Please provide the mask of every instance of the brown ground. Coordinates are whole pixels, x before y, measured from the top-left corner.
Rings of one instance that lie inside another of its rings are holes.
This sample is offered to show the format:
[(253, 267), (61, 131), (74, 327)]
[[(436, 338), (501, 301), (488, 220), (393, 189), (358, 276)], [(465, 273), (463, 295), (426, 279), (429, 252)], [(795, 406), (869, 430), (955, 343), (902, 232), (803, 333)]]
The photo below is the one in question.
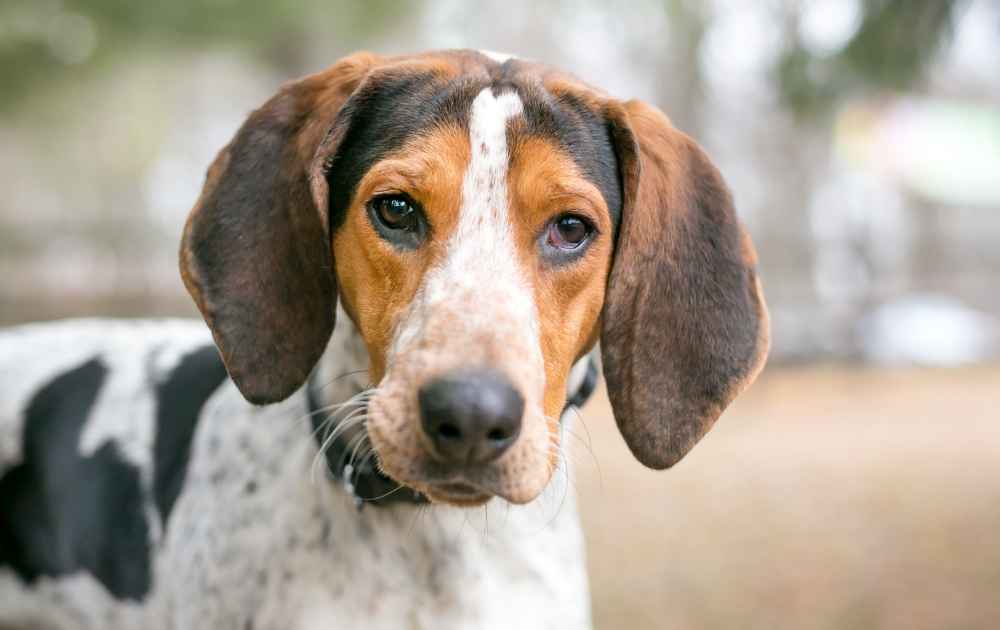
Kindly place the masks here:
[[(860, 368), (770, 368), (723, 417), (709, 435), (673, 471), (651, 472), (632, 460), (614, 426), (604, 392), (596, 395), (573, 430), (575, 475), (588, 542), (595, 621), (598, 629), (863, 629), (1000, 628), (1000, 400), (1000, 367), (983, 369), (878, 371)], [(593, 455), (583, 445), (589, 432)]]

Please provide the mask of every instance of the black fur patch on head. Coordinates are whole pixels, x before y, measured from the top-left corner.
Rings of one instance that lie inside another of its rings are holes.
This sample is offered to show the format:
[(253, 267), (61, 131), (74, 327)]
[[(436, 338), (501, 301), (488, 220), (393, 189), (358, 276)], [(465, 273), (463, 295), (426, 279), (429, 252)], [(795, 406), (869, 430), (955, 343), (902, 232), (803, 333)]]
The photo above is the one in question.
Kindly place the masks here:
[(150, 544), (138, 469), (124, 460), (114, 442), (105, 442), (92, 456), (80, 456), (79, 439), (107, 374), (107, 367), (96, 357), (58, 376), (37, 392), (24, 412), (23, 462), (9, 470), (0, 481), (0, 565), (8, 565), (28, 584), (42, 576), (56, 577), (84, 570), (95, 576), (116, 599), (142, 600), (150, 588)]
[(227, 373), (215, 346), (206, 345), (184, 356), (163, 382), (156, 385), (156, 430), (153, 451), (154, 475), (154, 497), (164, 530), (173, 506), (183, 486), (189, 463), (192, 440), (203, 405), (226, 378)]
[(540, 88), (530, 87), (519, 91), (524, 104), (524, 114), (527, 133), (555, 140), (575, 162), (584, 176), (596, 186), (603, 196), (608, 208), (614, 232), (617, 233), (622, 211), (622, 181), (608, 122), (602, 114), (594, 111), (583, 101), (571, 93), (564, 93), (557, 97)]
[[(509, 126), (509, 133), (523, 132), (552, 139), (570, 155), (582, 172), (600, 191), (608, 207), (613, 228), (617, 232), (622, 208), (622, 183), (608, 122), (601, 113), (593, 111), (584, 101), (571, 94), (554, 96), (545, 90), (534, 74), (525, 72), (523, 64), (514, 58), (501, 64), (484, 59), (482, 72), (468, 72), (449, 82), (427, 72), (397, 71), (373, 77), (352, 96), (341, 110), (334, 125), (346, 125), (345, 135), (327, 169), (329, 189), (329, 212), (331, 232), (341, 225), (359, 182), (374, 165), (423, 132), (452, 123), (467, 131), (472, 101), (487, 86), (496, 94), (515, 91), (524, 103), (523, 126)], [(517, 143), (510, 139), (508, 146), (514, 147)]]
[(437, 79), (433, 74), (407, 72), (375, 77), (352, 96), (339, 113), (337, 124), (347, 124), (347, 130), (327, 171), (329, 190), (329, 212), (331, 233), (341, 225), (359, 182), (374, 165), (400, 148), (409, 140), (428, 130), (451, 124), (467, 129), (470, 103), (486, 84), (486, 77), (467, 76), (449, 83)]

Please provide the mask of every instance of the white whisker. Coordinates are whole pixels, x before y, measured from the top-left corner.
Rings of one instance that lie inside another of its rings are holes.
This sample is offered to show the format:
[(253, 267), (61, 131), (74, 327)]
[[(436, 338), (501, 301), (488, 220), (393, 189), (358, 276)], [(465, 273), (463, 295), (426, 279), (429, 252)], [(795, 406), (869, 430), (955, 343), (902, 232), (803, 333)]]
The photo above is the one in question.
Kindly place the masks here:
[[(323, 435), (321, 443), (313, 459), (310, 476), (313, 484), (316, 484), (316, 470), (335, 440), (349, 431), (358, 427), (363, 427), (367, 419), (367, 406), (371, 399), (379, 390), (375, 387), (371, 387), (360, 392), (343, 402), (326, 406), (313, 412), (309, 416), (322, 412), (330, 414), (310, 435), (311, 439), (321, 434)], [(352, 437), (348, 445), (348, 451), (353, 447), (350, 461), (354, 460), (358, 447), (367, 440), (367, 430), (362, 430), (357, 435)], [(340, 416), (346, 412), (346, 416)]]

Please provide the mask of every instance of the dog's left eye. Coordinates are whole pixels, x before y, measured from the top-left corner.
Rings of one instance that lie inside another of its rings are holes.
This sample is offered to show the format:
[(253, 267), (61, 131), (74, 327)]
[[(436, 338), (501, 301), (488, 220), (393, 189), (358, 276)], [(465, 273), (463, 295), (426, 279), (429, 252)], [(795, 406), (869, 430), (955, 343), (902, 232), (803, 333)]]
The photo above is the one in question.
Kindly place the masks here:
[(546, 235), (546, 244), (561, 250), (576, 250), (586, 241), (593, 231), (592, 225), (585, 218), (572, 214), (565, 214), (558, 217), (549, 224)]

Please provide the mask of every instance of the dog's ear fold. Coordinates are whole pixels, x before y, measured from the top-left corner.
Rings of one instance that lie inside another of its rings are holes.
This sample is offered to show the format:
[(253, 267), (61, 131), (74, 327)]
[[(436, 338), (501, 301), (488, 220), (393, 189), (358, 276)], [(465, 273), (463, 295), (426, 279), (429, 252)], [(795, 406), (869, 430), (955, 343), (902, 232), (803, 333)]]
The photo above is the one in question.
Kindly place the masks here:
[(345, 58), (327, 70), (286, 85), (261, 108), (253, 112), (210, 167), (203, 190), (188, 219), (180, 247), (180, 268), (184, 283), (212, 331), (229, 374), (247, 400), (259, 404), (281, 401), (302, 385), (324, 349), (334, 326), (336, 286), (330, 241), (326, 183), (321, 167), (335, 153), (344, 122), (338, 118), (341, 108), (378, 60), (371, 55), (360, 54)]
[(607, 112), (621, 172), (624, 202), (615, 255), (607, 287), (601, 338), (604, 371), (616, 421), (632, 453), (646, 466), (662, 470), (679, 461), (709, 429), (728, 404), (754, 379), (764, 363), (769, 345), (768, 315), (755, 270), (756, 259), (752, 244), (735, 215), (730, 194), (715, 166), (691, 139), (674, 128), (660, 111), (639, 101), (609, 104)]

